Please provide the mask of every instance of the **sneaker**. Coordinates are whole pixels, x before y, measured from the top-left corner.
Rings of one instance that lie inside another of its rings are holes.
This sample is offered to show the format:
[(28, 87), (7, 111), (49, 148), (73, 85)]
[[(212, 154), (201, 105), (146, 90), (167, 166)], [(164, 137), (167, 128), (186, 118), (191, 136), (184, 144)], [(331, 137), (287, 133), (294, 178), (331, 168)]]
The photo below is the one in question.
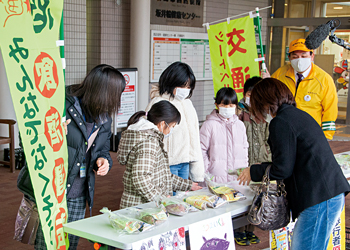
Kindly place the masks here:
[(251, 245), (251, 244), (247, 237), (245, 232), (235, 232), (234, 235), (235, 238), (235, 242), (239, 245), (243, 246), (247, 246)]
[(249, 243), (255, 244), (260, 243), (260, 239), (252, 232), (248, 232), (247, 230), (246, 235), (247, 239), (251, 242)]

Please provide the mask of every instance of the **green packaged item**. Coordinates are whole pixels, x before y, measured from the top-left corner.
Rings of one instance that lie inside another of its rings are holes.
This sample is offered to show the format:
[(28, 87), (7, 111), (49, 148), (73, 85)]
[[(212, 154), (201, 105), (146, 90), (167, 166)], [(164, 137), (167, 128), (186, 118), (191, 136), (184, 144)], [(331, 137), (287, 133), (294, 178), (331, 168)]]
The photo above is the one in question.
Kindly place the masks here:
[(114, 213), (113, 213), (105, 207), (99, 211), (102, 213), (107, 214), (108, 214), (109, 220), (111, 224), (115, 229), (121, 233), (125, 233), (129, 234), (146, 231), (153, 227), (153, 226), (135, 218), (132, 218), (125, 215)]
[(173, 197), (168, 197), (170, 198), (165, 198), (161, 200), (161, 204), (165, 207), (168, 213), (175, 215), (182, 216), (188, 213), (189, 211), (190, 206), (185, 202)]
[(168, 216), (166, 210), (164, 207), (165, 206), (162, 206), (158, 208), (151, 208), (139, 209), (137, 212), (137, 216), (135, 217), (149, 224), (154, 225), (158, 225), (164, 223), (166, 220), (167, 222)]

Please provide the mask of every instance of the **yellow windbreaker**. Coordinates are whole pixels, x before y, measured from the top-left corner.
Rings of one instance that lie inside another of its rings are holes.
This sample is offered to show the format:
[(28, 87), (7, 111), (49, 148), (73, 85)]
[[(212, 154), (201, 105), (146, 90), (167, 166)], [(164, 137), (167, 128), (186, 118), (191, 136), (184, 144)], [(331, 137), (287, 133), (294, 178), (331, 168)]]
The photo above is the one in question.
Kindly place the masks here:
[(329, 74), (313, 63), (312, 64), (312, 68), (308, 76), (300, 82), (296, 94), (296, 81), (293, 67), (289, 64), (286, 65), (278, 69), (271, 77), (278, 79), (286, 84), (295, 97), (295, 99), (298, 108), (310, 114), (318, 123), (322, 128), (327, 139), (332, 139), (336, 129), (335, 126), (335, 122), (338, 112), (338, 99), (335, 85), (333, 80)]

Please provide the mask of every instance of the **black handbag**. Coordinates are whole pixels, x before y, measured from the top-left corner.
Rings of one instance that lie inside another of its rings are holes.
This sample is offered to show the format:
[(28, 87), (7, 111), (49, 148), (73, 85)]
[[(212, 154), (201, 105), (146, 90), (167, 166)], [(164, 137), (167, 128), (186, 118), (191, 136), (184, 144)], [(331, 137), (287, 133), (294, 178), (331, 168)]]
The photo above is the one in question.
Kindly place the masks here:
[(283, 180), (277, 180), (277, 188), (274, 190), (270, 189), (270, 180), (269, 176), (271, 165), (269, 165), (266, 170), (261, 184), (256, 193), (247, 217), (248, 221), (252, 224), (263, 230), (275, 230), (284, 227), (288, 225), (290, 221), (290, 211), (287, 200), (286, 195), (285, 186)]

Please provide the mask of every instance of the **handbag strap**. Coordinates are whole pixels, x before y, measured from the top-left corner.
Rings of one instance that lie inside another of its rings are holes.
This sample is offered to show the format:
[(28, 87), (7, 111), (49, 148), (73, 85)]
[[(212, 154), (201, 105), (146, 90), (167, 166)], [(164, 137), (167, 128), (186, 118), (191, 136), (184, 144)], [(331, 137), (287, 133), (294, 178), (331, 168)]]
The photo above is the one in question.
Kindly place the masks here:
[(265, 186), (268, 192), (270, 183), (270, 177), (269, 177), (271, 165), (268, 165), (267, 169), (266, 167), (265, 173), (262, 180), (262, 185), (261, 185), (262, 187)]
[[(270, 174), (271, 164), (266, 168), (265, 173), (262, 180), (262, 184), (259, 189), (258, 192), (261, 192), (264, 186), (266, 187), (267, 194), (269, 192), (270, 180)], [(279, 195), (286, 195), (285, 186), (284, 181), (282, 180), (277, 180), (277, 191)]]

